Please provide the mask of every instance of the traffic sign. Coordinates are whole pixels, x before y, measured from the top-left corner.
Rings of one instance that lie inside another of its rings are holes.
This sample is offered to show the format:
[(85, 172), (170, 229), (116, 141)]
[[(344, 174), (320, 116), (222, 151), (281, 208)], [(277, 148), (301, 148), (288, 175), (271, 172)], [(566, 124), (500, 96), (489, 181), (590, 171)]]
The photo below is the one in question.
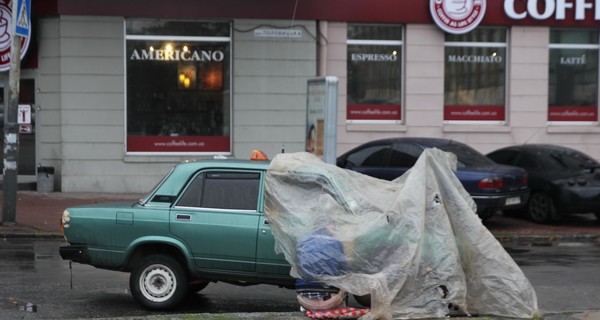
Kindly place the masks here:
[(16, 21), (16, 35), (23, 37), (29, 37), (30, 33), (31, 25), (31, 0), (18, 0), (17, 5), (16, 18), (15, 23)]

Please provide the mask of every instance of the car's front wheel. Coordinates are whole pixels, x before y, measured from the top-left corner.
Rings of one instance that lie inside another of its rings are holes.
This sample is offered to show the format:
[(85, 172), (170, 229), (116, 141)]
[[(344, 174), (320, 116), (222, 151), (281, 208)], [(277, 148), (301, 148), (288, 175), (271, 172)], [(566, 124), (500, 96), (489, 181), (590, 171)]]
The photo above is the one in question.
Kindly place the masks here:
[(130, 277), (130, 288), (133, 297), (138, 303), (146, 308), (154, 310), (166, 310), (175, 307), (185, 297), (188, 288), (187, 275), (181, 263), (177, 260), (170, 256), (158, 254), (146, 257), (140, 261), (132, 271)]
[(549, 223), (554, 221), (554, 216), (556, 216), (556, 209), (553, 201), (551, 197), (546, 194), (542, 192), (537, 192), (532, 194), (529, 200), (528, 209), (529, 216), (534, 222), (541, 223)]

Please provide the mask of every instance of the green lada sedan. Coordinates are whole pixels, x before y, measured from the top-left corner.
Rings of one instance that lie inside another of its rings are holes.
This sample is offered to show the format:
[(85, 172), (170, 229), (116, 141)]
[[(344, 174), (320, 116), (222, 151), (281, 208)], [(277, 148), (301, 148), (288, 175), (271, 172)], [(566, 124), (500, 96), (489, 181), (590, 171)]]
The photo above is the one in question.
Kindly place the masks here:
[(282, 254), (276, 254), (274, 248), (275, 239), (264, 213), (264, 183), (269, 161), (217, 159), (214, 160), (188, 161), (176, 165), (148, 195), (136, 203), (95, 204), (68, 208), (62, 216), (62, 227), (68, 245), (59, 248), (61, 258), (100, 268), (121, 271), (130, 273), (130, 290), (135, 300), (144, 307), (155, 310), (169, 309), (180, 303), (187, 293), (202, 290), (211, 282), (220, 281), (239, 285), (258, 284), (270, 284), (294, 289), (295, 279), (290, 276), (290, 267)]

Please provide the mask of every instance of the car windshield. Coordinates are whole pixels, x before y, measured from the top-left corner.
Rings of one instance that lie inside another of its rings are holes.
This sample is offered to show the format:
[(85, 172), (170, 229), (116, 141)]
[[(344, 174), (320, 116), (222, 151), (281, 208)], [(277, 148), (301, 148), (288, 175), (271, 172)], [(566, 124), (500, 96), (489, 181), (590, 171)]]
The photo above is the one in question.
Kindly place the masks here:
[(566, 150), (568, 151), (556, 150), (546, 150), (541, 152), (545, 161), (552, 167), (564, 169), (565, 168), (575, 170), (587, 169), (592, 168), (598, 168), (599, 163), (594, 160), (586, 155), (582, 153), (576, 151)]
[(482, 154), (468, 146), (463, 144), (453, 143), (437, 146), (441, 150), (454, 153), (457, 157), (457, 167), (481, 167), (490, 165), (495, 163), (486, 157)]

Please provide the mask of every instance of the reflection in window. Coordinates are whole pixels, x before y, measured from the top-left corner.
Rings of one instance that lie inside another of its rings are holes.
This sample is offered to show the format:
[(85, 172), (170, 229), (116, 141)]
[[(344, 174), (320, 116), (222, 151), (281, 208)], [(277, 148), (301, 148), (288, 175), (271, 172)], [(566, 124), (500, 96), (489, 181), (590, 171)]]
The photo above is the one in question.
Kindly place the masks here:
[(230, 152), (230, 48), (229, 23), (149, 20), (127, 20), (126, 52), (127, 142), (127, 152), (172, 153)]
[(548, 121), (598, 121), (598, 78), (599, 44), (600, 32), (596, 30), (564, 30), (557, 29), (551, 30), (550, 37), (549, 76), (549, 106)]
[(368, 147), (353, 153), (346, 159), (347, 163), (346, 167), (350, 168), (356, 166), (376, 167), (380, 167), (387, 166), (388, 162), (388, 158), (390, 149), (389, 145), (379, 145)]
[(398, 122), (401, 118), (402, 33), (402, 27), (394, 25), (360, 24), (348, 24), (347, 56), (347, 121), (351, 122), (362, 121), (389, 121)]
[(445, 51), (444, 120), (489, 121), (505, 121), (506, 63), (506, 30), (502, 28), (486, 28), (482, 27), (462, 35), (446, 34)]

